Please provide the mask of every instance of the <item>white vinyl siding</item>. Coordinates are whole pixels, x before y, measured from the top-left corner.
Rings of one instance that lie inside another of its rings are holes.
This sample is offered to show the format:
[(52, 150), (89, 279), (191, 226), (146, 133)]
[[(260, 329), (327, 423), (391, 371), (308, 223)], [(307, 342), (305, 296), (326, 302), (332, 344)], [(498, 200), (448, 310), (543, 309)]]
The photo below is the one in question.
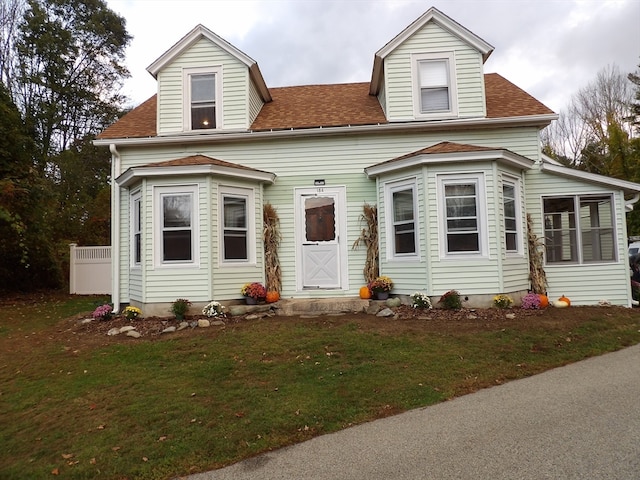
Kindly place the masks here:
[(221, 72), (221, 84), (219, 76), (215, 79), (219, 84), (216, 89), (222, 92), (222, 98), (216, 98), (217, 108), (222, 110), (221, 124), (226, 129), (247, 129), (250, 123), (249, 112), (249, 74), (247, 66), (203, 37), (188, 49), (172, 63), (166, 66), (158, 75), (158, 136), (180, 133), (185, 130), (184, 110), (187, 99), (188, 85), (184, 84), (184, 71), (194, 69), (210, 69), (215, 65)]
[(452, 55), (455, 60), (452, 70), (455, 74), (452, 80), (457, 94), (454, 100), (457, 105), (457, 117), (482, 117), (486, 116), (484, 93), (484, 83), (481, 54), (461, 40), (431, 21), (390, 54), (384, 61), (384, 95), (378, 97), (385, 100), (387, 118), (391, 121), (403, 121), (416, 119), (415, 92), (412, 72), (414, 68), (414, 55), (426, 54), (434, 57)]

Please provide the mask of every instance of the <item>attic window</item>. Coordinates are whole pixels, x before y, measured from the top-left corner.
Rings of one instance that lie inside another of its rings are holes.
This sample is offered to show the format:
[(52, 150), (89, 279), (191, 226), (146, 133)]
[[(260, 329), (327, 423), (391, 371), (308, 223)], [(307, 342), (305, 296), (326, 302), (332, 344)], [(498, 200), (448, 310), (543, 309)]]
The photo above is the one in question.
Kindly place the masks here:
[(427, 113), (437, 111), (450, 111), (448, 67), (447, 69), (447, 60), (435, 60), (433, 61), (420, 61), (418, 64), (419, 68), (420, 88), (420, 104), (422, 113)]
[(414, 111), (416, 117), (430, 117), (451, 116), (457, 115), (457, 98), (454, 63), (455, 59), (453, 54), (414, 54)]
[(199, 75), (191, 75), (191, 130), (216, 128), (216, 103), (215, 92), (216, 74), (201, 74)]
[(222, 67), (206, 67), (204, 68), (192, 68), (183, 70), (184, 101), (184, 131), (196, 131), (220, 129), (222, 125)]

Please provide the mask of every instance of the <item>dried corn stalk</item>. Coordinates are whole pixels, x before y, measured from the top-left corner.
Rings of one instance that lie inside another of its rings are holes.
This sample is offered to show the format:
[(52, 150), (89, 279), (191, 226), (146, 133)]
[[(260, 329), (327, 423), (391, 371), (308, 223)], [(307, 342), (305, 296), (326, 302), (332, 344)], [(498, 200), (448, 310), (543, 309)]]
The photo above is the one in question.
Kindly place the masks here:
[(358, 248), (363, 243), (367, 250), (365, 265), (363, 272), (365, 280), (368, 283), (374, 280), (379, 274), (379, 257), (378, 232), (377, 207), (365, 203), (363, 206), (363, 212), (360, 216), (360, 222), (365, 224), (359, 236), (351, 247), (354, 249)]
[(533, 231), (533, 222), (529, 213), (527, 216), (528, 246), (531, 289), (534, 293), (541, 294), (545, 294), (547, 289), (547, 284), (546, 275), (543, 266), (543, 254), (544, 244)]
[(271, 204), (268, 203), (263, 206), (263, 236), (265, 260), (265, 273), (266, 287), (267, 291), (275, 291), (280, 292), (281, 288), (281, 271), (278, 253), (281, 238), (279, 218), (275, 209)]

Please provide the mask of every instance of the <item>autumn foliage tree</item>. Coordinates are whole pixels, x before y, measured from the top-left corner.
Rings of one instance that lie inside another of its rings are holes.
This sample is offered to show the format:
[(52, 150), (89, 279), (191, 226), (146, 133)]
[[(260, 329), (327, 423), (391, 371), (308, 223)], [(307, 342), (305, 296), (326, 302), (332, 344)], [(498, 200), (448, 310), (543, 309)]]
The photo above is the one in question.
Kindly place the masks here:
[[(2, 128), (8, 131), (8, 144), (0, 148), (1, 187), (0, 194), (0, 229), (2, 252), (13, 259), (0, 267), (0, 288), (23, 287), (10, 280), (18, 274), (31, 278), (47, 278), (46, 282), (26, 283), (31, 287), (62, 285), (63, 274), (66, 270), (63, 260), (70, 242), (89, 244), (109, 244), (109, 187), (110, 155), (103, 149), (96, 149), (91, 142), (95, 135), (121, 114), (126, 99), (120, 92), (128, 71), (124, 65), (125, 49), (131, 40), (124, 19), (108, 8), (104, 0), (1, 0), (0, 5), (0, 76), (2, 82)], [(36, 264), (37, 253), (43, 259), (42, 264)]]

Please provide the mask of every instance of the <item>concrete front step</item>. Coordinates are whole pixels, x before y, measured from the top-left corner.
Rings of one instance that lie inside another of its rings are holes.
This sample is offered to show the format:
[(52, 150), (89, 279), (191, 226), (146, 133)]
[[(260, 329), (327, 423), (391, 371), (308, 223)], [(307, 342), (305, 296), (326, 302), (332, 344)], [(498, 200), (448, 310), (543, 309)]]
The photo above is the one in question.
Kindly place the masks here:
[(362, 312), (366, 312), (370, 304), (369, 300), (360, 299), (359, 297), (342, 297), (338, 298), (310, 299), (280, 299), (274, 306), (277, 314), (285, 316), (300, 315), (315, 315)]

